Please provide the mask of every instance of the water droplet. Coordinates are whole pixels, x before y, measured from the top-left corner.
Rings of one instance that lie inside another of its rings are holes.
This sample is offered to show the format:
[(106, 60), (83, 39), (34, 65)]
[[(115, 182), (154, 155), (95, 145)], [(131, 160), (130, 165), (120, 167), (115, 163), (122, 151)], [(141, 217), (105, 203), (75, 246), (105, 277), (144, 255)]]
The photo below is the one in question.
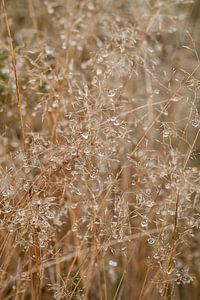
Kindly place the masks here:
[(72, 156), (76, 156), (77, 154), (77, 150), (74, 148), (71, 149), (71, 154)]
[(6, 213), (6, 214), (10, 212), (11, 212), (11, 207), (10, 206), (6, 206), (4, 209), (4, 213)]
[(94, 76), (91, 83), (92, 83), (93, 86), (97, 86), (96, 85), (98, 81), (97, 77), (95, 76)]
[(162, 111), (163, 115), (168, 116), (168, 114), (169, 114), (167, 110), (164, 110)]
[(149, 221), (147, 216), (144, 216), (142, 221), (141, 222), (141, 227), (143, 227), (144, 228), (148, 226), (148, 223)]
[(108, 93), (108, 97), (111, 98), (115, 96), (116, 95), (116, 91), (114, 90), (109, 90)]
[(47, 6), (48, 15), (49, 13), (50, 15), (54, 13), (54, 8), (53, 7), (49, 5), (50, 6)]
[(151, 245), (155, 243), (155, 239), (151, 237), (147, 239), (148, 243)]
[(159, 95), (160, 94), (160, 90), (159, 89), (155, 89), (154, 92), (154, 94)]
[(196, 128), (199, 126), (200, 122), (200, 118), (196, 117), (192, 120), (192, 125), (195, 129)]
[(117, 119), (113, 122), (115, 126), (119, 126), (120, 124), (118, 120)]
[(109, 259), (109, 263), (108, 261), (109, 266), (113, 267), (117, 267), (118, 263), (116, 261), (110, 260)]
[(54, 213), (48, 210), (45, 214), (48, 219), (53, 219), (54, 217)]
[(149, 200), (146, 201), (146, 206), (151, 208), (152, 206), (153, 208), (154, 202), (153, 201), (149, 199)]
[(89, 2), (87, 6), (88, 10), (89, 10), (93, 11), (95, 7), (94, 8), (94, 3), (93, 2)]
[(180, 99), (180, 97), (172, 97), (171, 100), (173, 102), (178, 102)]
[(165, 138), (169, 137), (170, 133), (169, 130), (164, 130), (163, 133), (163, 137)]
[(99, 76), (104, 72), (99, 68), (96, 70), (96, 74)]
[(154, 259), (158, 260), (159, 259), (159, 255), (157, 253), (153, 256), (154, 258)]
[(75, 209), (77, 207), (78, 203), (72, 203), (71, 206), (72, 209)]
[(143, 201), (144, 203), (144, 195), (141, 193), (140, 193), (136, 195), (136, 199), (140, 205)]
[(150, 47), (148, 48), (147, 49), (149, 53), (154, 53), (154, 49)]
[(151, 189), (149, 187), (147, 190), (146, 188), (146, 193), (147, 195), (151, 195)]
[(62, 49), (67, 49), (67, 44), (65, 40), (62, 45)]
[(72, 226), (72, 230), (71, 228), (72, 232), (76, 232), (78, 228), (78, 226), (75, 222)]
[(162, 209), (164, 210), (161, 210), (161, 215), (166, 216), (168, 212), (166, 209)]
[(26, 213), (25, 210), (21, 209), (18, 210), (18, 215), (23, 217), (23, 215), (24, 217)]
[(90, 174), (90, 177), (94, 179), (95, 178), (98, 176), (98, 169), (97, 168), (93, 168)]
[(8, 230), (10, 233), (14, 232), (14, 229), (12, 224), (9, 224), (8, 226)]
[(117, 226), (117, 222), (111, 222), (111, 224), (112, 228), (118, 227)]
[(28, 183), (25, 183), (23, 187), (24, 191), (27, 192), (28, 190)]
[(52, 106), (53, 108), (57, 108), (59, 105), (59, 101), (57, 99), (53, 101)]
[(100, 224), (100, 220), (98, 219), (96, 219), (94, 223), (95, 224), (97, 225)]
[(11, 189), (10, 191), (9, 189), (4, 191), (3, 190), (2, 195), (4, 197), (8, 197), (12, 195)]
[(85, 148), (84, 151), (85, 154), (89, 154), (91, 152), (89, 148)]
[(81, 134), (82, 137), (86, 140), (87, 140), (89, 135), (88, 132), (85, 132)]
[(112, 122), (116, 122), (117, 118), (115, 117), (111, 117), (110, 121)]
[(69, 171), (73, 168), (72, 167), (69, 162), (68, 164), (66, 164), (65, 168), (67, 168), (65, 169)]
[(54, 49), (52, 47), (48, 46), (46, 46), (45, 49), (46, 54), (49, 55), (53, 55), (54, 51)]
[(171, 188), (171, 184), (170, 183), (166, 183), (165, 186), (166, 189), (170, 189)]
[(32, 200), (32, 204), (37, 205), (41, 205), (42, 202), (40, 201), (42, 200), (37, 197)]

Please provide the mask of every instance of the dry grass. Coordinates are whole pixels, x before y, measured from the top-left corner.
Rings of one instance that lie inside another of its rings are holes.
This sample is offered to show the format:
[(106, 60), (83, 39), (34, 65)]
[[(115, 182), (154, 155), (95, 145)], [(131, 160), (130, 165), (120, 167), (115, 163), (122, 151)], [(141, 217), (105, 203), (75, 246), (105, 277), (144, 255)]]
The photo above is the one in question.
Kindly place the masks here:
[(171, 0), (139, 1), (96, 0), (92, 1), (56, 0), (27, 0), (10, 1), (1, 0), (0, 58), (0, 216), (0, 299), (24, 300), (29, 299), (75, 299), (136, 300), (157, 299), (196, 300), (200, 299), (200, 253), (199, 236), (200, 208), (199, 203), (200, 185), (199, 152), (200, 148), (199, 81), (200, 70), (198, 25), (199, 11), (198, 1)]

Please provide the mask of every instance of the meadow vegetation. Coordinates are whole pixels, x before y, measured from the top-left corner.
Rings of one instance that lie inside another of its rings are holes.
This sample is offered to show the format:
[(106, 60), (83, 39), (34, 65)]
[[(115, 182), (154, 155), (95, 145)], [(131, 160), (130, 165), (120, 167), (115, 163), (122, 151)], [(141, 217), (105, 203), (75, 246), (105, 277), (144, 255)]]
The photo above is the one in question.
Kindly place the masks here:
[(199, 35), (200, 5), (198, 0), (68, 0), (1, 0), (0, 23), (0, 266), (0, 299), (27, 300), (74, 299), (109, 300), (200, 300), (200, 158), (199, 154), (200, 148), (200, 39)]

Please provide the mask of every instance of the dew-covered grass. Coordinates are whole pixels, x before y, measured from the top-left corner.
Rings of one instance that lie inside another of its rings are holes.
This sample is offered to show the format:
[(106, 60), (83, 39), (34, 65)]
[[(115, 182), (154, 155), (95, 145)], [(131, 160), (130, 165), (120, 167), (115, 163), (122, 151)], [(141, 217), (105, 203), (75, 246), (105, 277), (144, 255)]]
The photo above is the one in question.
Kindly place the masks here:
[(78, 0), (1, 0), (0, 21), (0, 240), (0, 299), (27, 300), (63, 299), (104, 300), (180, 300), (200, 300), (200, 156), (200, 86), (199, 33), (200, 5), (198, 0)]

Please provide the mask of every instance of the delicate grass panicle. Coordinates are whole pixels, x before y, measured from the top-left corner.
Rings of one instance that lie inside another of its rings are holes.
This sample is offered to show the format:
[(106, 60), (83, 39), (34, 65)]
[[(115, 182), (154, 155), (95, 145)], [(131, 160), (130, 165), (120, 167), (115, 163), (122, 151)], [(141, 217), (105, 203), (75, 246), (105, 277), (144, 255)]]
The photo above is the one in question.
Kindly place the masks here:
[(130, 300), (159, 299), (200, 300), (200, 204), (199, 200), (200, 190), (200, 94), (199, 27), (199, 1), (173, 0), (92, 0), (77, 1), (67, 0), (17, 0), (1, 0), (0, 55), (0, 193), (0, 299), (81, 299)]

